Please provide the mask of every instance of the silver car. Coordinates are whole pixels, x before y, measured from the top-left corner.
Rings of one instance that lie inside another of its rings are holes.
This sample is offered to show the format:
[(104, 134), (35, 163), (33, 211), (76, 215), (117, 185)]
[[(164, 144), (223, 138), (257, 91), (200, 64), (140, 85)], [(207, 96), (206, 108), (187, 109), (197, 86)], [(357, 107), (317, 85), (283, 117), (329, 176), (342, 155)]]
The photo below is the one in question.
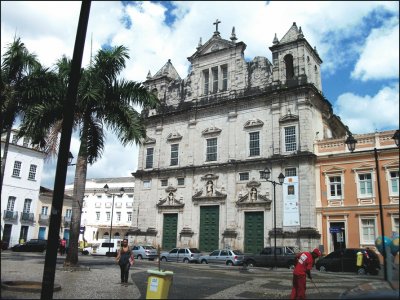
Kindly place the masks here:
[(157, 251), (156, 248), (150, 245), (138, 245), (132, 247), (133, 253), (134, 255), (138, 260), (145, 259), (153, 260), (158, 257)]
[(207, 255), (200, 256), (199, 259), (200, 263), (205, 264), (211, 263), (220, 264), (224, 264), (229, 266), (236, 265), (234, 266), (242, 265), (243, 263), (244, 255), (240, 250), (218, 249), (220, 250), (215, 250), (209, 254)]
[(190, 263), (188, 262), (198, 263), (199, 261), (199, 257), (201, 256), (201, 252), (196, 248), (175, 248), (167, 252), (161, 252), (160, 257), (161, 261), (168, 261), (179, 262)]

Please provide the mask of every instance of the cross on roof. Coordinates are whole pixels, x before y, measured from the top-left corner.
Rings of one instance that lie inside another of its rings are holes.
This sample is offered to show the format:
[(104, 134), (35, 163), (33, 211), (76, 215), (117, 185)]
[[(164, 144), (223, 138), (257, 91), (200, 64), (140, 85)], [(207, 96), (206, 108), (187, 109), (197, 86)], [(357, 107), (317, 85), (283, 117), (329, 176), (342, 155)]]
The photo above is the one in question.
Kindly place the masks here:
[(216, 32), (218, 32), (218, 24), (222, 22), (217, 19), (216, 20), (213, 24), (216, 25)]

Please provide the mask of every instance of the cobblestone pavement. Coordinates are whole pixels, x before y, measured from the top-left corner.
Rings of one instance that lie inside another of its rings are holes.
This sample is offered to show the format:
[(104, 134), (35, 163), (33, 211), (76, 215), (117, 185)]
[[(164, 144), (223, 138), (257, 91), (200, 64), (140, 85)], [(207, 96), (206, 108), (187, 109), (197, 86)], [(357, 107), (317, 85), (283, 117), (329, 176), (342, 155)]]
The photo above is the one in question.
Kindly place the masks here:
[[(174, 273), (173, 283), (169, 292), (169, 299), (289, 299), (291, 287), (292, 271), (285, 269), (271, 270), (264, 268), (255, 268), (248, 270), (244, 270), (240, 267), (234, 267), (203, 265), (187, 265), (180, 263), (165, 263)], [(79, 258), (81, 263), (91, 267), (89, 271), (66, 271), (62, 266), (63, 258), (58, 258), (55, 279), (55, 283), (62, 286), (61, 290), (53, 293), (53, 299), (145, 299), (147, 286), (147, 269), (156, 269), (158, 262), (137, 261), (130, 273), (129, 286), (120, 286), (119, 279), (119, 267), (113, 264), (113, 258), (95, 258), (87, 256)], [(390, 291), (390, 285), (379, 276), (359, 276), (347, 273), (321, 273), (313, 270), (313, 282), (307, 281), (307, 299), (337, 299), (341, 293), (353, 289), (358, 292), (378, 290), (384, 288)], [(38, 253), (14, 253), (5, 250), (1, 255), (1, 277), (2, 283), (6, 281), (32, 281), (41, 282), (43, 275), (44, 254)], [(1, 288), (1, 299), (40, 299), (40, 293), (13, 291)], [(398, 276), (397, 278), (397, 294), (398, 292)]]

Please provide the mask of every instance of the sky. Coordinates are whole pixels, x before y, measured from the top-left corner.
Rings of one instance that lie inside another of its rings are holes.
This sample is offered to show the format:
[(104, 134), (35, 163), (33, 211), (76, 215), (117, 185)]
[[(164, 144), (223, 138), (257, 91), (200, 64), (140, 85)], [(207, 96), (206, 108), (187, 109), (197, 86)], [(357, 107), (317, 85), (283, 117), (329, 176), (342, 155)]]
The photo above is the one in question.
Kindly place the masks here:
[[(229, 40), (233, 26), (239, 42), (244, 42), (247, 46), (244, 54), (247, 62), (258, 56), (264, 56), (272, 62), (270, 49), (275, 33), (280, 40), (295, 22), (301, 27), (305, 38), (316, 49), (323, 62), (321, 66), (323, 94), (332, 105), (334, 114), (338, 115), (354, 134), (399, 129), (399, 1), (393, 1), (293, 1), (143, 1), (139, 2), (123, 1), (92, 1), (82, 67), (88, 66), (91, 52), (95, 53), (102, 48), (123, 45), (129, 48), (130, 59), (121, 77), (139, 82), (144, 82), (149, 71), (153, 75), (170, 59), (182, 79), (186, 78), (190, 64), (187, 59), (195, 52), (200, 39), (204, 45), (213, 35), (216, 19), (221, 21), (218, 28), (222, 38)], [(1, 1), (1, 57), (15, 36), (20, 37), (30, 52), (35, 53), (42, 64), (51, 67), (62, 55), (72, 58), (81, 5), (81, 1)], [(88, 167), (87, 178), (102, 178), (130, 176), (137, 168), (138, 148), (135, 144), (123, 147), (112, 133), (107, 133), (106, 145), (102, 158)], [(53, 190), (55, 174), (56, 157), (45, 161), (41, 185)], [(73, 133), (70, 150), (77, 157), (79, 143), (78, 136)], [(68, 170), (66, 184), (73, 183), (75, 167), (71, 166)]]

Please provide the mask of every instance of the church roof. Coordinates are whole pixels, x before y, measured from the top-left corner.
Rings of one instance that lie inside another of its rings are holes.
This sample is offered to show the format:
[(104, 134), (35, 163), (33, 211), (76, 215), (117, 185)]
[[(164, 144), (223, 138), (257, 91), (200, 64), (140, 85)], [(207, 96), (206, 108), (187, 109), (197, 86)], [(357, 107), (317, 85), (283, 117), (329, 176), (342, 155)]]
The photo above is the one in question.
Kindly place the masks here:
[(293, 24), (289, 30), (283, 37), (279, 42), (280, 43), (286, 43), (294, 41), (300, 38), (303, 38), (304, 36), (302, 32), (301, 27), (299, 28), (297, 27), (296, 22), (293, 22)]
[(151, 78), (150, 70), (147, 76), (148, 81), (149, 80), (152, 80), (160, 78), (165, 76), (170, 78), (174, 80), (179, 80), (181, 79), (178, 73), (174, 67), (170, 59), (168, 59), (167, 63), (153, 76)]

